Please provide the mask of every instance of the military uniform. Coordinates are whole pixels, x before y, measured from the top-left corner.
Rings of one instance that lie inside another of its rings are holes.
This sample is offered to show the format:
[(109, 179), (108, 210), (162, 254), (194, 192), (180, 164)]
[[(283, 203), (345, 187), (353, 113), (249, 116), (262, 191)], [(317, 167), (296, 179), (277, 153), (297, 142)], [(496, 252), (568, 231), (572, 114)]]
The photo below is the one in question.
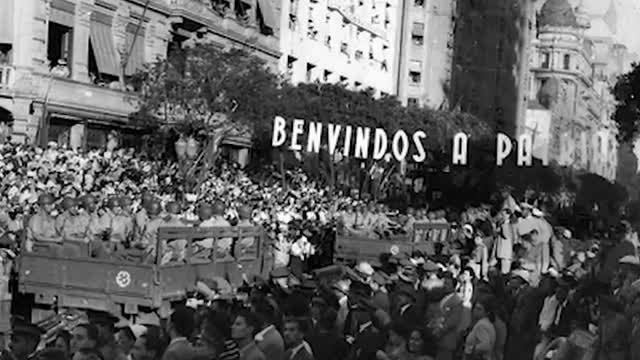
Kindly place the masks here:
[(58, 244), (62, 244), (62, 239), (58, 234), (56, 229), (55, 220), (53, 217), (42, 210), (31, 217), (28, 222), (26, 234), (26, 243), (27, 251), (33, 251), (33, 244), (37, 242), (42, 242)]

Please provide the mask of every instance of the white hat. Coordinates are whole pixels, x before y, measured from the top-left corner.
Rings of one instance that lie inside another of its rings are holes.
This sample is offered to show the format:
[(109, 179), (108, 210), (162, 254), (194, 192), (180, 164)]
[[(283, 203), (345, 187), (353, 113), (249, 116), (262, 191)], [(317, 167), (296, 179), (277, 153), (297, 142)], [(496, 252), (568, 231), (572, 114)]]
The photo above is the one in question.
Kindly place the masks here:
[(558, 278), (560, 274), (558, 272), (555, 268), (552, 267), (548, 269), (548, 273), (551, 277), (556, 278)]
[(571, 232), (569, 229), (564, 229), (562, 232), (562, 236), (569, 239), (572, 237), (572, 233)]
[(522, 269), (516, 269), (511, 272), (511, 276), (514, 277), (518, 277), (520, 278), (528, 284), (532, 283), (531, 282), (530, 272), (526, 270)]
[(367, 276), (371, 276), (373, 275), (375, 271), (371, 265), (367, 262), (361, 262), (357, 265), (356, 270), (357, 271), (362, 274)]
[(619, 264), (639, 265), (640, 265), (640, 259), (636, 256), (630, 255), (628, 255), (623, 257), (619, 260)]
[(536, 217), (543, 217), (544, 215), (544, 213), (540, 210), (538, 208), (534, 208), (532, 211), (532, 215)]
[(133, 333), (136, 338), (136, 339), (143, 335), (147, 332), (147, 330), (146, 326), (137, 324), (134, 324), (129, 326)]

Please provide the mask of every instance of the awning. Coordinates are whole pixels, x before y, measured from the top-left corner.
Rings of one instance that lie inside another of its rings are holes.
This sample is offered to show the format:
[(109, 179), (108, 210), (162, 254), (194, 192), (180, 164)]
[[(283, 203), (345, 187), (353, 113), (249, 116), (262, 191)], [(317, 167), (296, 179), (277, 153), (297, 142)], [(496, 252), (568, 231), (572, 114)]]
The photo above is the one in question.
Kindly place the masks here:
[(258, 5), (265, 25), (273, 30), (278, 29), (279, 25), (278, 19), (274, 12), (273, 5), (271, 0), (258, 0)]
[(135, 43), (134, 40), (134, 33), (130, 31), (126, 31), (126, 51), (131, 51), (130, 55), (129, 53), (127, 64), (125, 70), (125, 75), (129, 76), (134, 74), (138, 71), (142, 69), (144, 64), (144, 56), (145, 52), (144, 45), (145, 40), (144, 33), (141, 29), (136, 37), (135, 35)]
[(414, 22), (412, 28), (412, 35), (417, 36), (423, 37), (424, 35), (424, 25), (425, 24), (421, 23)]
[(119, 62), (113, 39), (111, 26), (105, 24), (96, 20), (92, 19), (90, 26), (90, 39), (99, 73), (117, 76), (119, 75)]
[(12, 44), (14, 40), (13, 37), (13, 24), (14, 24), (13, 20), (14, 16), (13, 11), (13, 1), (9, 1), (7, 5), (3, 6), (4, 8), (0, 13), (0, 43), (5, 44)]

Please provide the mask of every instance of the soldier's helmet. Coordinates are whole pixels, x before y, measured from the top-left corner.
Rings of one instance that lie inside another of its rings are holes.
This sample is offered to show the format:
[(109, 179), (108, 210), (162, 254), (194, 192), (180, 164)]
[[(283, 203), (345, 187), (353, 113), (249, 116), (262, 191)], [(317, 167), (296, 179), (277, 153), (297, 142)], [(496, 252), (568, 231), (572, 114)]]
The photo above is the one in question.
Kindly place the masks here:
[(166, 205), (166, 209), (169, 214), (175, 215), (180, 213), (181, 209), (181, 208), (178, 202), (173, 201), (171, 202), (170, 202)]
[(48, 194), (41, 194), (38, 198), (38, 203), (40, 206), (49, 205), (53, 204), (55, 201), (54, 197), (52, 195)]
[(214, 212), (214, 210), (212, 206), (208, 204), (203, 204), (199, 206), (198, 211), (198, 215), (201, 220), (204, 220), (209, 219), (213, 216)]
[(75, 199), (71, 197), (64, 197), (61, 203), (62, 209), (65, 211), (73, 208), (78, 205), (78, 201)]
[(160, 202), (156, 201), (151, 201), (147, 207), (147, 210), (149, 214), (154, 216), (160, 214), (162, 210), (162, 206), (161, 206)]
[(116, 197), (112, 197), (108, 199), (106, 205), (108, 209), (114, 209), (122, 206), (121, 203), (120, 199)]

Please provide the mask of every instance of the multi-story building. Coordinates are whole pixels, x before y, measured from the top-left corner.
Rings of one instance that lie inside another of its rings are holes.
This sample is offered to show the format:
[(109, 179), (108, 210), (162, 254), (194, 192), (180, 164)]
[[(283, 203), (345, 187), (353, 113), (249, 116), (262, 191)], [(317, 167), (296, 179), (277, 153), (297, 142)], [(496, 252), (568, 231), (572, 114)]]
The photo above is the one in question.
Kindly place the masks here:
[(396, 94), (403, 104), (413, 106), (427, 106), (433, 108), (440, 108), (447, 103), (449, 93), (453, 49), (455, 10), (456, 0), (400, 0), (397, 39), (397, 48), (395, 65), (396, 87)]
[(470, 113), (495, 124), (496, 130), (512, 135), (516, 135), (518, 125), (524, 117), (527, 99), (526, 84), (528, 73), (528, 61), (529, 45), (534, 23), (534, 13), (533, 0), (486, 0), (470, 1), (457, 1), (455, 13), (456, 18), (453, 46), (453, 60), (449, 98), (450, 106)]
[(354, 90), (373, 88), (377, 94), (385, 93), (390, 94), (394, 92), (393, 79), (393, 62), (395, 50), (395, 42), (397, 1), (393, 0), (282, 0), (280, 47), (282, 54), (278, 68), (293, 83), (318, 81), (344, 84)]
[[(617, 164), (618, 144), (616, 139), (617, 129), (611, 118), (616, 103), (608, 89), (615, 83), (616, 77), (628, 68), (630, 55), (625, 46), (617, 43), (613, 36), (615, 5), (611, 0), (600, 15), (588, 12), (589, 8), (586, 3), (573, 4), (566, 0), (548, 0), (540, 6), (537, 37), (532, 43), (534, 51), (530, 59), (532, 77), (529, 84), (530, 104), (527, 120), (527, 126), (541, 142), (541, 156), (565, 166), (598, 174), (610, 180), (615, 180)], [(598, 0), (598, 7), (608, 1)]]
[(74, 147), (85, 146), (99, 146), (106, 141), (107, 133), (112, 129), (126, 129), (130, 113), (136, 109), (136, 93), (126, 86), (127, 79), (147, 63), (166, 56), (174, 44), (178, 46), (190, 39), (197, 41), (204, 39), (217, 43), (222, 47), (239, 46), (248, 49), (264, 59), (275, 69), (279, 58), (279, 7), (269, 0), (81, 0), (3, 0), (0, 23), (0, 120), (11, 125), (0, 129), (11, 130), (13, 139), (45, 142), (51, 140)]

